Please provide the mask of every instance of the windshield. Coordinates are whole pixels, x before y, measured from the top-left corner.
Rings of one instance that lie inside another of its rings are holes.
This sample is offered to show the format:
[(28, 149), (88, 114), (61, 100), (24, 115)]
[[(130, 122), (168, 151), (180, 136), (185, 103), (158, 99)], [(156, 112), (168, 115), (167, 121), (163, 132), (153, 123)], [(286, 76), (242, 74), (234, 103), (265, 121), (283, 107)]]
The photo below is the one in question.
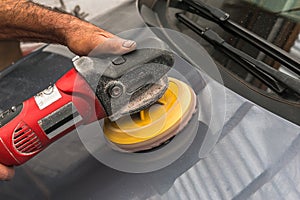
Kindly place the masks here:
[[(221, 1), (219, 0), (212, 0), (203, 2), (223, 10), (229, 14), (231, 20), (261, 37), (292, 55), (295, 58), (300, 60), (300, 35), (299, 37), (300, 27), (299, 23), (300, 21), (298, 7), (300, 7), (300, 1), (279, 1), (263, 0), (265, 1), (253, 0), (236, 1), (228, 0)], [(260, 60), (276, 69), (297, 77), (297, 76), (277, 61), (266, 55), (248, 42), (227, 32), (222, 28), (216, 24), (204, 19), (204, 18), (190, 12), (183, 12), (187, 17), (203, 27), (209, 27), (220, 35), (228, 43), (234, 47), (246, 53), (256, 59)], [(260, 89), (268, 91), (268, 87), (246, 70), (241, 68), (239, 64), (235, 62), (227, 56), (226, 56), (200, 37), (195, 34), (188, 28), (180, 23), (176, 24), (180, 31), (187, 34), (204, 46), (214, 59), (216, 61), (221, 65), (248, 82)], [(179, 11), (175, 9), (171, 9), (169, 15), (175, 15), (173, 14)]]
[(300, 20), (300, 1), (294, 0), (283, 0), (273, 1), (269, 0), (265, 1), (247, 0), (243, 0), (246, 2), (252, 3), (254, 5), (258, 7), (260, 7), (273, 13), (287, 17), (288, 17), (297, 22), (299, 22)]

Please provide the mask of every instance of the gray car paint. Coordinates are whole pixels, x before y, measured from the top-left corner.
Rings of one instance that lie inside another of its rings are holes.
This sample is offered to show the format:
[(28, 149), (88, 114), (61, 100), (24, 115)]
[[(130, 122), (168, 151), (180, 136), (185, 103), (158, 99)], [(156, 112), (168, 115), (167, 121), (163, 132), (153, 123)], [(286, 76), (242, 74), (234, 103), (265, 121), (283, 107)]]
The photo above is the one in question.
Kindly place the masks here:
[[(285, 120), (265, 110), (234, 93), (226, 88), (226, 122), (222, 131), (218, 143), (206, 158), (199, 159), (199, 147), (203, 138), (198, 133), (192, 145), (182, 157), (168, 167), (151, 173), (135, 174), (120, 172), (101, 164), (88, 153), (82, 144), (76, 132), (70, 134), (55, 143), (36, 157), (24, 165), (16, 168), (16, 177), (11, 182), (0, 182), (0, 199), (7, 199), (234, 199), (300, 199), (300, 193), (300, 147), (300, 128)], [(98, 25), (115, 33), (128, 29), (144, 26), (137, 14), (135, 3), (131, 2), (121, 6), (109, 14), (97, 17), (93, 21)], [(205, 132), (208, 128), (206, 124), (200, 122), (198, 132)], [(212, 82), (207, 88), (223, 87)], [(205, 102), (205, 95), (199, 97), (199, 102)]]

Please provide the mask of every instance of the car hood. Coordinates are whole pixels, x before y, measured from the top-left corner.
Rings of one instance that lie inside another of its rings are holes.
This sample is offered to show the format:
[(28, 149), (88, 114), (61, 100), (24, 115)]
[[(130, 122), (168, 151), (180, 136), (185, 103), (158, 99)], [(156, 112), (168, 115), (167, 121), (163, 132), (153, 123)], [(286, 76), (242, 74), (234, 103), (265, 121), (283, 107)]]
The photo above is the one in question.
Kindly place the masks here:
[[(196, 135), (191, 144), (184, 154), (168, 166), (156, 171), (145, 173), (128, 173), (119, 171), (103, 164), (93, 157), (82, 143), (81, 136), (74, 131), (52, 145), (33, 159), (21, 166), (16, 168), (16, 176), (11, 182), (0, 182), (0, 199), (147, 199), (245, 199), (251, 197), (257, 199), (280, 199), (285, 198), (298, 199), (299, 195), (300, 139), (300, 127), (279, 117), (260, 107), (218, 83), (207, 75), (203, 75), (206, 84), (198, 92), (198, 101), (202, 108), (209, 106), (215, 109), (220, 109), (224, 119), (221, 127), (212, 128), (206, 119), (199, 117)], [(24, 62), (23, 64), (0, 81), (0, 95), (8, 95), (7, 101), (3, 101), (1, 105), (9, 106), (15, 101), (21, 101), (42, 89), (46, 85), (56, 80), (67, 70), (72, 67), (70, 60), (64, 50), (63, 57), (59, 49), (52, 46), (28, 62)], [(144, 20), (140, 18), (136, 2), (132, 1), (121, 6), (107, 14), (95, 18), (91, 21), (100, 27), (116, 34), (131, 29), (146, 27)], [(212, 103), (207, 99), (210, 93), (223, 92), (225, 101), (216, 101)], [(208, 145), (212, 148), (202, 155), (201, 150), (208, 136), (219, 135)], [(23, 81), (19, 87), (25, 94), (20, 97), (14, 83), (18, 82)], [(54, 65), (59, 66), (54, 72), (46, 71)], [(32, 71), (37, 71), (45, 70), (45, 73), (34, 73), (35, 78), (31, 77)], [(218, 116), (211, 115), (211, 119), (218, 119)], [(47, 73), (47, 79), (42, 78)], [(191, 65), (187, 61), (186, 65)]]

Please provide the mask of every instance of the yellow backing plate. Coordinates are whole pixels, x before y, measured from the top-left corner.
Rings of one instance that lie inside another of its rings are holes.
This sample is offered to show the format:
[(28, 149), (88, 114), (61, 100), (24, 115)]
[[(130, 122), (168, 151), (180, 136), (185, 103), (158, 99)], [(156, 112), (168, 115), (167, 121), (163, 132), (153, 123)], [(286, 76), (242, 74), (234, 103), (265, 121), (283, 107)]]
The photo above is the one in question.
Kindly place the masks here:
[(184, 116), (186, 116), (188, 112), (193, 112), (193, 106), (190, 106), (193, 99), (195, 95), (192, 90), (188, 85), (183, 82), (173, 78), (169, 78), (169, 86), (166, 92), (158, 102), (148, 108), (144, 110), (139, 113), (129, 116), (124, 117), (120, 119), (115, 122), (111, 122), (110, 120), (106, 119), (104, 123), (104, 133), (107, 139), (116, 144), (123, 145), (127, 145), (145, 142), (151, 139), (161, 135), (167, 132), (173, 127), (178, 126)]

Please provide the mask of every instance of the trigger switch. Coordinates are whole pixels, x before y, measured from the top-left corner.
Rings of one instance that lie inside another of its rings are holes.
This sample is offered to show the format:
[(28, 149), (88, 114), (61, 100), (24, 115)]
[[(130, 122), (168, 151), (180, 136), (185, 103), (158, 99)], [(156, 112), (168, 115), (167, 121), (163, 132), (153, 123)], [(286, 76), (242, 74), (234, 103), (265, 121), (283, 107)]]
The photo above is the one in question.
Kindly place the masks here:
[(12, 108), (8, 109), (5, 111), (1, 113), (0, 111), (0, 128), (7, 124), (8, 123), (13, 119), (20, 113), (21, 113), (21, 112), (23, 108), (23, 104), (19, 104), (18, 106), (13, 106)]
[(114, 65), (120, 65), (125, 63), (126, 61), (126, 60), (123, 56), (119, 56), (119, 57), (113, 59), (112, 62)]

